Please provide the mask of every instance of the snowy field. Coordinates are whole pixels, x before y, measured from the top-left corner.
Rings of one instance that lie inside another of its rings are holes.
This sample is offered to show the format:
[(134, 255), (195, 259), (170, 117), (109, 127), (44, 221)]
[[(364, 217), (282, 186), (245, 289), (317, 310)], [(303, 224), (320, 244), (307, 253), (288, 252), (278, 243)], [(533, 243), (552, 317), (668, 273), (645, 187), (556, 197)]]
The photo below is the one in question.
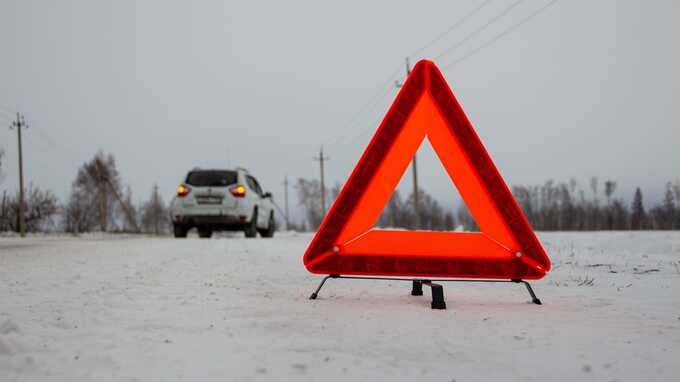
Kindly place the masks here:
[(680, 374), (680, 232), (639, 233), (547, 233), (539, 235), (554, 263), (553, 272), (533, 285), (544, 306), (533, 305), (521, 284), (444, 284), (449, 310), (431, 311), (428, 288), (423, 297), (411, 297), (409, 283), (330, 280), (316, 302), (306, 299), (321, 278), (307, 273), (300, 261), (311, 235), (282, 234), (273, 240), (216, 237), (210, 240), (103, 236), (76, 238), (64, 237), (0, 238), (0, 381), (160, 381), (301, 380), (516, 381), (677, 381)]

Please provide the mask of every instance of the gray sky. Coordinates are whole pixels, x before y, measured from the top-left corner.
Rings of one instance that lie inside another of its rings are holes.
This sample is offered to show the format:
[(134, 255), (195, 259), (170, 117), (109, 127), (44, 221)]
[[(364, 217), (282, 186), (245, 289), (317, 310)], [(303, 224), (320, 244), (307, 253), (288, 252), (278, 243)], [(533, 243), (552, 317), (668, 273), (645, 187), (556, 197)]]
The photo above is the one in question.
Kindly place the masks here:
[[(136, 201), (147, 197), (156, 181), (169, 199), (189, 167), (246, 166), (281, 202), (283, 177), (318, 177), (318, 164), (311, 159), (322, 143), (331, 159), (326, 170), (331, 184), (345, 180), (396, 93), (393, 82), (403, 78), (403, 60), (483, 2), (479, 1), (414, 2), (410, 1), (267, 2), (185, 1), (0, 1), (0, 125), (11, 123), (5, 112), (23, 111), (31, 127), (25, 134), (26, 179), (65, 198), (78, 167), (100, 149), (115, 154), (124, 183), (132, 185)], [(619, 195), (628, 198), (637, 184), (647, 191), (647, 200), (659, 197), (665, 181), (680, 179), (680, 127), (677, 103), (680, 87), (678, 39), (680, 35), (680, 3), (671, 1), (559, 1), (525, 24), (458, 63), (448, 67), (549, 2), (524, 0), (481, 32), (460, 43), (515, 2), (494, 0), (454, 31), (418, 55), (435, 59), (508, 183), (535, 184), (550, 178), (564, 180), (574, 176), (585, 186), (589, 176), (619, 180)], [(452, 187), (430, 149), (421, 149), (419, 165), (424, 188), (445, 203), (453, 203)], [(6, 127), (0, 129), (0, 145), (7, 152), (1, 189), (16, 190), (16, 135)], [(456, 48), (439, 58), (448, 47)], [(410, 187), (410, 176), (402, 184)]]

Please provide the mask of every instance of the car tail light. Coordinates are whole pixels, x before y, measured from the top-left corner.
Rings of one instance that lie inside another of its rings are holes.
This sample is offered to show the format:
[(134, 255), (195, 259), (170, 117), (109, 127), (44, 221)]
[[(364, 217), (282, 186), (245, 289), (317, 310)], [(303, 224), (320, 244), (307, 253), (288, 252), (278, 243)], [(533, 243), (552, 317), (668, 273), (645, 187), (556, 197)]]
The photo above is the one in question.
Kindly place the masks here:
[(245, 187), (242, 185), (235, 185), (231, 187), (230, 186), (229, 192), (235, 197), (240, 198), (245, 197), (246, 191)]
[(184, 197), (188, 195), (190, 193), (191, 189), (190, 187), (183, 184), (180, 184), (177, 189), (177, 196), (180, 197)]

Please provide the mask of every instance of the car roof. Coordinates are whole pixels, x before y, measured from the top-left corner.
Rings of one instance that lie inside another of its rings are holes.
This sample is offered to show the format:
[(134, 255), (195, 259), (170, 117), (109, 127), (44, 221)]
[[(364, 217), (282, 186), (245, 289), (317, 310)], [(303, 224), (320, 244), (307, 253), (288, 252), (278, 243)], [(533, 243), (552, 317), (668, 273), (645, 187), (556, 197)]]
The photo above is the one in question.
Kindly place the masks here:
[(245, 168), (239, 167), (233, 169), (225, 168), (205, 168), (195, 167), (190, 170), (190, 172), (197, 171), (234, 171), (236, 172), (241, 171), (246, 173), (250, 173)]

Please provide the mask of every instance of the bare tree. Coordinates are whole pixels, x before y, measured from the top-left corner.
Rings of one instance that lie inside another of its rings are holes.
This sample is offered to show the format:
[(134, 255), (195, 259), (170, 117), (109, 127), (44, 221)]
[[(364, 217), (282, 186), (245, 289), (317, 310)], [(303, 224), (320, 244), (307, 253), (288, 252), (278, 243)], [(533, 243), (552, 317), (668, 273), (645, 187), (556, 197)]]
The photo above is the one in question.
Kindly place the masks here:
[(615, 191), (617, 186), (616, 181), (608, 180), (604, 182), (605, 188), (605, 195), (607, 199), (607, 205), (605, 209), (605, 227), (603, 228), (610, 230), (614, 229), (615, 222), (614, 221), (614, 216), (612, 202), (612, 196)]
[(380, 217), (378, 222), (378, 226), (383, 227), (403, 227), (404, 221), (404, 208), (402, 200), (400, 195), (399, 190), (395, 190), (391, 196), (387, 204)]
[(675, 213), (675, 220), (674, 225), (675, 229), (680, 229), (680, 181), (676, 181), (676, 183), (672, 185), (673, 191), (675, 198), (675, 208), (676, 206)]
[(599, 181), (597, 177), (591, 177), (590, 182), (590, 187), (593, 194), (593, 201), (595, 205), (599, 205), (598, 194), (598, 189)]
[(605, 195), (607, 199), (607, 203), (610, 204), (611, 202), (611, 198), (616, 189), (617, 184), (616, 182), (611, 180), (607, 180), (606, 182), (605, 180)]
[(123, 222), (123, 232), (138, 232), (139, 228), (138, 219), (139, 214), (135, 205), (132, 199), (132, 191), (129, 185), (126, 188), (125, 193), (123, 198), (123, 202), (118, 204), (118, 212), (124, 217)]
[(663, 201), (661, 205), (657, 206), (650, 211), (650, 215), (652, 219), (653, 229), (663, 229), (665, 230), (676, 229), (675, 224), (675, 198), (672, 185), (669, 181), (666, 185), (666, 189)]
[(2, 170), (3, 161), (5, 153), (4, 149), (0, 148), (0, 183), (2, 183), (4, 176)]
[(459, 223), (465, 231), (479, 231), (479, 227), (474, 219), (470, 213), (466, 205), (461, 203), (457, 211), (457, 219)]
[(106, 232), (116, 221), (114, 213), (117, 202), (128, 224), (133, 227), (133, 231), (139, 231), (134, 213), (121, 197), (120, 188), (120, 179), (113, 155), (106, 155), (100, 150), (92, 159), (80, 168), (72, 185), (71, 197), (65, 210), (72, 214), (72, 220), (66, 222), (72, 228), (79, 228), (73, 232), (91, 231), (94, 227), (87, 224), (92, 221), (88, 218), (84, 218), (83, 213), (93, 215), (98, 223), (100, 230)]
[(643, 204), (643, 200), (642, 193), (639, 187), (637, 187), (634, 196), (631, 207), (632, 212), (630, 228), (633, 230), (641, 230), (646, 228), (646, 215), (645, 210)]
[(320, 199), (321, 199), (321, 188), (319, 180), (308, 180), (300, 177), (294, 187), (297, 191), (299, 204), (305, 209), (305, 213), (308, 225), (311, 230), (316, 230), (322, 222), (323, 217)]
[(154, 184), (150, 199), (142, 206), (142, 224), (144, 232), (159, 235), (167, 232), (170, 222), (168, 210), (159, 192), (158, 186)]
[(65, 232), (69, 232), (75, 234), (92, 231), (96, 225), (97, 221), (97, 215), (90, 209), (93, 203), (92, 196), (87, 194), (88, 193), (84, 190), (74, 187), (69, 197), (69, 201), (63, 208), (63, 228)]
[(3, 191), (2, 199), (0, 202), (0, 232), (8, 231), (10, 230), (9, 217), (9, 199), (6, 191)]
[(629, 217), (629, 213), (624, 204), (622, 200), (618, 199), (614, 199), (611, 203), (610, 210), (612, 225), (610, 229), (617, 230), (625, 230), (629, 229), (628, 223), (630, 219)]
[(666, 225), (667, 229), (675, 229), (680, 228), (675, 225), (676, 219), (676, 203), (675, 196), (673, 190), (673, 185), (669, 181), (666, 186), (666, 191), (663, 203), (663, 207), (666, 219), (667, 219)]
[[(9, 230), (8, 212), (7, 210), (8, 208), (6, 191), (3, 191), (2, 199), (0, 202), (0, 232)], [(1, 147), (0, 150), (0, 184), (3, 180), (2, 166), (5, 153)]]
[[(341, 186), (340, 183), (336, 183), (331, 190), (332, 201), (333, 199), (334, 201), (338, 197), (341, 190)], [(332, 203), (331, 204), (332, 206)]]
[(448, 231), (452, 231), (456, 229), (456, 224), (454, 216), (452, 211), (447, 211), (444, 216), (444, 230)]

